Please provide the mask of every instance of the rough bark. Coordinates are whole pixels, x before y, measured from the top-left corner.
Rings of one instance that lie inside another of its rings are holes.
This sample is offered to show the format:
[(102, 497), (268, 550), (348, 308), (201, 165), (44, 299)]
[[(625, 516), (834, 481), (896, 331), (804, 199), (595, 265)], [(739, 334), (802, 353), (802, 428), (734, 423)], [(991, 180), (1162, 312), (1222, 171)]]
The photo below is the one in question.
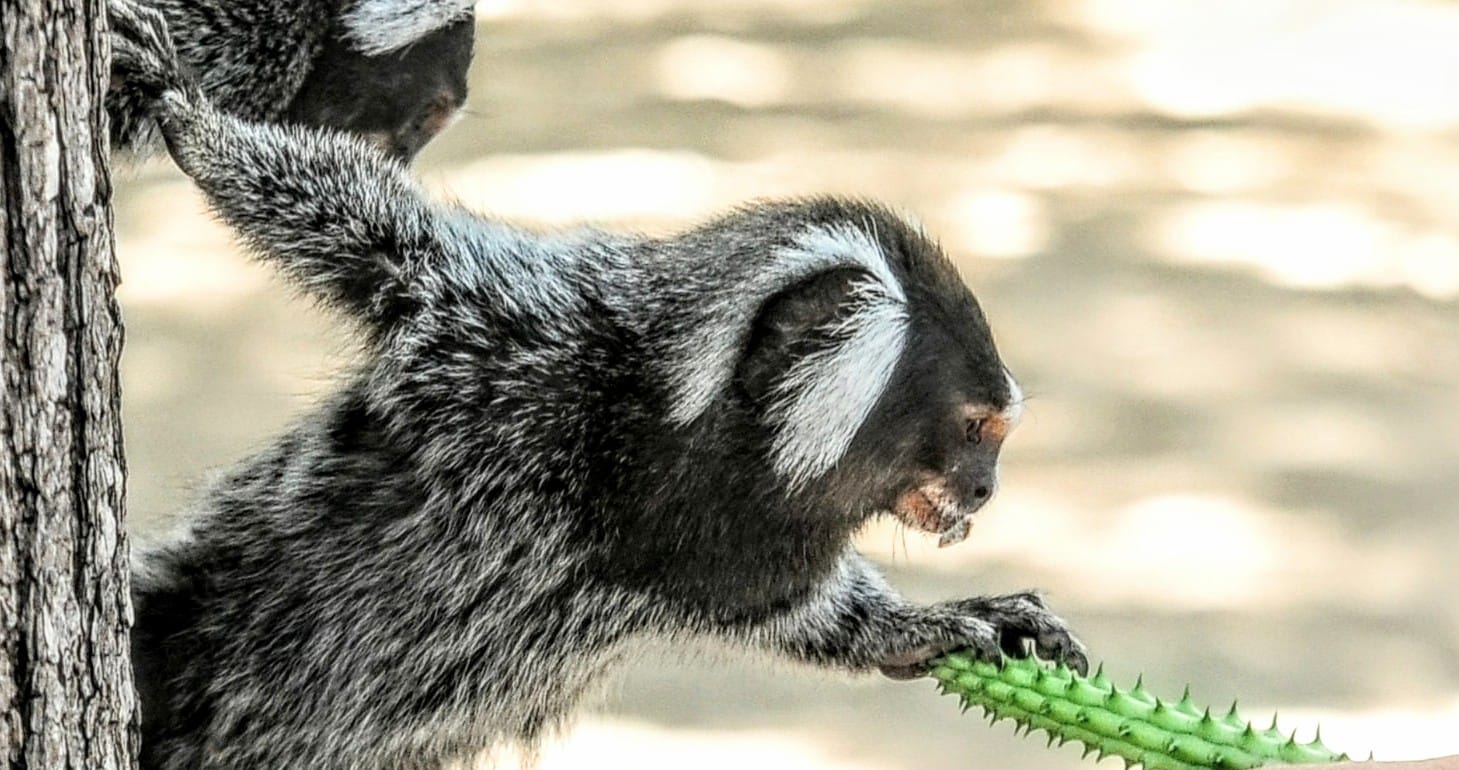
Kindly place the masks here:
[(121, 342), (111, 217), (107, 140), (101, 98), (109, 78), (103, 0), (0, 0), (0, 271), (0, 561), (0, 768), (128, 768), (134, 765), (137, 720), (127, 646), (130, 611), (123, 515), (124, 479), (117, 366)]

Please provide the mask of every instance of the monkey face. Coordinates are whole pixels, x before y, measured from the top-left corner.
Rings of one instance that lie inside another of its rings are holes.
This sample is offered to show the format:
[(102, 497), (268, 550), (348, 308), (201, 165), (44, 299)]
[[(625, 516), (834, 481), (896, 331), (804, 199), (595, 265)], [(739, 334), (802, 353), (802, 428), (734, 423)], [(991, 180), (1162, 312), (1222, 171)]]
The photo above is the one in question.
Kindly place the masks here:
[(761, 434), (770, 469), (799, 505), (855, 527), (868, 518), (890, 513), (914, 528), (938, 535), (945, 546), (966, 538), (971, 516), (989, 501), (997, 488), (997, 461), (1003, 441), (1018, 421), (1022, 395), (1000, 358), (981, 308), (940, 248), (917, 227), (884, 210), (871, 208), (850, 212), (812, 202), (786, 212), (804, 221), (800, 235), (770, 251), (778, 261), (841, 264), (785, 286), (760, 306), (738, 366), (739, 393), (752, 433)]
[(998, 356), (990, 331), (970, 295), (966, 294), (967, 302), (930, 313), (914, 325), (913, 341), (906, 353), (902, 374), (892, 384), (880, 411), (895, 416), (880, 427), (891, 435), (894, 451), (881, 459), (893, 470), (894, 497), (889, 510), (907, 525), (939, 536), (939, 546), (949, 546), (967, 538), (974, 515), (991, 500), (997, 490), (999, 457), (1004, 441), (1021, 419), (1023, 393)]
[(891, 380), (835, 472), (826, 479), (834, 494), (844, 495), (841, 504), (856, 507), (850, 496), (861, 496), (861, 510), (889, 513), (912, 528), (938, 536), (941, 547), (961, 542), (969, 535), (974, 515), (990, 501), (997, 491), (999, 455), (1004, 442), (1021, 418), (1023, 393), (998, 356), (990, 331), (970, 294), (965, 290), (942, 294), (961, 298), (910, 318), (905, 349)]
[(286, 117), (291, 122), (339, 129), (361, 135), (391, 156), (407, 163), (430, 140), (451, 124), (465, 101), (475, 23), (468, 17), (431, 32), (400, 50), (374, 55), (358, 52), (341, 36), (327, 41), (312, 70), (287, 110)]

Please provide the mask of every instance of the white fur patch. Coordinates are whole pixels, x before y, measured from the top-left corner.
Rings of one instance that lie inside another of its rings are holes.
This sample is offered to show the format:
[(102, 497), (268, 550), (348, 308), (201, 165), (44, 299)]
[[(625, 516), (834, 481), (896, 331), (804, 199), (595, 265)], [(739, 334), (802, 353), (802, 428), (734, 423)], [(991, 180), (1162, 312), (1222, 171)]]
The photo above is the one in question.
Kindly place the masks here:
[(806, 601), (787, 612), (752, 630), (749, 641), (773, 649), (783, 649), (784, 640), (808, 640), (823, 642), (842, 636), (847, 630), (839, 619), (844, 618), (856, 606), (881, 605), (900, 601), (881, 573), (860, 554), (848, 549), (836, 566), (835, 572), (826, 578)]
[(854, 287), (853, 297), (863, 305), (837, 331), (848, 339), (822, 354), (810, 356), (798, 362), (779, 385), (784, 398), (770, 410), (778, 425), (772, 448), (774, 468), (793, 489), (824, 473), (839, 461), (868, 415), (880, 399), (900, 359), (905, 344), (907, 315), (903, 304), (892, 299), (880, 286), (868, 280)]
[(1010, 429), (1016, 426), (1021, 419), (1023, 411), (1024, 392), (1009, 371), (1005, 368), (1005, 376), (1010, 392), (1009, 404), (1004, 410), (1003, 415)]
[(670, 412), (671, 419), (680, 425), (692, 422), (712, 404), (729, 381), (756, 314), (767, 297), (789, 286), (828, 270), (847, 267), (864, 269), (889, 300), (899, 305), (905, 304), (905, 294), (893, 275), (879, 246), (864, 232), (849, 225), (812, 228), (798, 238), (794, 246), (777, 251), (768, 264), (748, 275), (738, 291), (718, 293), (695, 314), (702, 321), (684, 333), (675, 378), (676, 397)]
[(472, 0), (361, 0), (341, 18), (347, 34), (359, 51), (367, 55), (379, 55), (400, 49), (454, 21), (470, 16), (475, 9)]

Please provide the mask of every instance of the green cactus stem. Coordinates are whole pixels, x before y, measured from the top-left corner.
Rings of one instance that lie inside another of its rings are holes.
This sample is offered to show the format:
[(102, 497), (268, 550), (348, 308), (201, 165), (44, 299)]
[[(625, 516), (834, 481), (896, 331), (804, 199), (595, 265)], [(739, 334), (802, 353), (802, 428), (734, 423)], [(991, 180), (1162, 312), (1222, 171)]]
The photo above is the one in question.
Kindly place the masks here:
[(1004, 718), (1015, 720), (1021, 730), (1048, 732), (1050, 744), (1077, 740), (1085, 746), (1085, 755), (1122, 757), (1128, 766), (1141, 765), (1149, 770), (1243, 770), (1269, 764), (1314, 764), (1347, 760), (1324, 746), (1318, 737), (1308, 744), (1278, 732), (1274, 716), (1271, 728), (1260, 730), (1238, 716), (1235, 705), (1222, 717), (1192, 704), (1188, 690), (1179, 701), (1164, 701), (1150, 695), (1139, 682), (1129, 691), (1113, 686), (1101, 671), (1084, 677), (1063, 665), (1051, 666), (1032, 658), (1005, 660), (1002, 667), (956, 652), (937, 661), (930, 675), (939, 682), (943, 693), (958, 695), (966, 707), (981, 706), (994, 722)]

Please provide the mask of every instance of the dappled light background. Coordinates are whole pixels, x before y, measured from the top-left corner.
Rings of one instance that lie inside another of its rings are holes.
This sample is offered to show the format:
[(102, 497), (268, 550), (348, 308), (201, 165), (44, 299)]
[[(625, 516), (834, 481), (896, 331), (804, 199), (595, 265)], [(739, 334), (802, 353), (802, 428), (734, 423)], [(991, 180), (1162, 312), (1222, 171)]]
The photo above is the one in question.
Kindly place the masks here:
[[(943, 242), (988, 310), (1006, 360), (1031, 394), (1025, 422), (1006, 447), (1003, 490), (963, 546), (940, 551), (925, 537), (879, 525), (862, 541), (908, 593), (922, 600), (1041, 586), (1115, 675), (1175, 696), (1188, 681), (1198, 699), (1268, 718), (1273, 708), (1305, 738), (1320, 719), (1329, 746), (1395, 760), (1459, 748), (1459, 253), (1459, 3), (1400, 0), (490, 0), (482, 5), (470, 113), (426, 152), (418, 169), (432, 190), (481, 209), (546, 226), (583, 220), (663, 232), (750, 198), (830, 191), (874, 197), (916, 214)], [(129, 173), (119, 187), (118, 225), (128, 337), (124, 363), (133, 529), (162, 527), (209, 475), (260, 445), (325, 391), (353, 354), (345, 329), (247, 261), (176, 171), (159, 162)], [(576, 729), (546, 748), (542, 768), (1074, 769), (1080, 754), (986, 727), (924, 684), (847, 680), (724, 653), (657, 650), (636, 662)]]

